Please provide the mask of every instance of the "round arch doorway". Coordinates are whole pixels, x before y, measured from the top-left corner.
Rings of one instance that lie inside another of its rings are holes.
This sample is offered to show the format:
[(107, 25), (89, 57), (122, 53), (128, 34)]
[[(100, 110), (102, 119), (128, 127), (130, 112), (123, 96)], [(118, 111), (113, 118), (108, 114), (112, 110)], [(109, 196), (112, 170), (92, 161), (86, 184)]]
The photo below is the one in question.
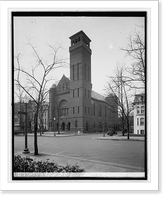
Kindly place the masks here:
[(64, 132), (65, 129), (65, 123), (63, 121), (61, 127)]
[(70, 122), (68, 122), (67, 126), (67, 130), (70, 131)]

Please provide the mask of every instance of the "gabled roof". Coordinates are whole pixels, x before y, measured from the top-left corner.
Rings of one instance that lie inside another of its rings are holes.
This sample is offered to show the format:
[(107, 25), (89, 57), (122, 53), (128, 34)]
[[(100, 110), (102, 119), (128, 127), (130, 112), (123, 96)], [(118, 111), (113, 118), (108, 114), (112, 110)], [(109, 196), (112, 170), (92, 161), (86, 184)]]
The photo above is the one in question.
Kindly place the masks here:
[(59, 80), (55, 81), (54, 85), (53, 83), (51, 87), (52, 88), (56, 88), (62, 81), (67, 80), (69, 83), (70, 79), (63, 74), (62, 78)]
[(69, 78), (68, 78), (63, 74), (62, 78), (60, 79), (57, 85), (57, 86), (62, 83), (62, 82), (67, 81), (69, 82)]

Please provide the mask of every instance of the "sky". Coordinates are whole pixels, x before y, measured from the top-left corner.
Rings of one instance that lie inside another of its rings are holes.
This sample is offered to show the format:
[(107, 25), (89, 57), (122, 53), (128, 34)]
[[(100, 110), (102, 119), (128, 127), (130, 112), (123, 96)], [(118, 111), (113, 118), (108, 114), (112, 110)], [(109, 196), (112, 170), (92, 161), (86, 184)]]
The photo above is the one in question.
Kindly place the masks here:
[[(90, 48), (92, 49), (91, 66), (92, 90), (93, 90), (105, 96), (105, 87), (109, 81), (109, 76), (113, 75), (115, 72), (117, 64), (129, 66), (132, 61), (120, 48), (126, 48), (128, 44), (128, 36), (136, 30), (143, 31), (140, 26), (144, 26), (144, 18), (140, 17), (14, 17), (14, 42), (15, 56), (17, 53), (21, 53), (21, 57), (20, 61), (23, 68), (29, 71), (36, 63), (33, 57), (32, 52), (27, 44), (29, 39), (38, 52), (45, 62), (50, 62), (49, 58), (51, 54), (48, 48), (47, 44), (54, 45), (60, 45), (64, 48), (60, 50), (58, 56), (68, 59), (66, 60), (69, 64), (69, 53), (70, 41), (69, 37), (83, 29), (86, 34), (91, 40)], [(49, 77), (53, 79), (48, 85), (48, 90), (54, 82), (60, 80), (63, 74), (68, 77), (70, 77), (70, 70), (68, 64), (66, 68), (61, 68), (57, 69), (52, 72)], [(38, 73), (40, 79), (40, 70)]]

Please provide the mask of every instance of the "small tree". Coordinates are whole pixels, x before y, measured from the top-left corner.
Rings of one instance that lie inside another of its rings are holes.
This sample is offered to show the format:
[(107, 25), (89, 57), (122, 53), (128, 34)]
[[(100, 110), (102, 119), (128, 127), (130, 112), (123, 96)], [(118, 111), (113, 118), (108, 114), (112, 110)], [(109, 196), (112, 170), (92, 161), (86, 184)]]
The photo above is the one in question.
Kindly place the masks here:
[(132, 95), (130, 92), (130, 88), (127, 84), (127, 80), (126, 80), (124, 75), (125, 69), (123, 68), (117, 68), (117, 74), (116, 72), (115, 76), (110, 76), (110, 80), (106, 88), (109, 95), (111, 94), (111, 95), (115, 96), (114, 100), (118, 106), (118, 113), (122, 120), (122, 133), (124, 136), (125, 128), (124, 124), (126, 124), (127, 128), (127, 136), (129, 140), (130, 128), (130, 114), (133, 109), (132, 105), (129, 100), (129, 99)]
[[(35, 47), (29, 41), (28, 45), (31, 49), (35, 58), (35, 61), (34, 66), (31, 66), (31, 71), (26, 70), (22, 65), (20, 61), (21, 57), (20, 59), (21, 54), (18, 54), (16, 57), (15, 73), (16, 75), (15, 81), (18, 87), (22, 89), (25, 93), (29, 95), (29, 96), (35, 103), (36, 104), (34, 118), (34, 155), (38, 155), (37, 135), (38, 125), (38, 120), (40, 109), (40, 107), (43, 103), (47, 95), (48, 95), (47, 84), (51, 79), (48, 78), (50, 73), (54, 71), (53, 70), (61, 67), (65, 64), (65, 60), (61, 58), (62, 59), (58, 59), (57, 54), (61, 47), (54, 48), (53, 46), (49, 45), (48, 45), (52, 53), (51, 54), (51, 60), (52, 60), (50, 64), (46, 63), (40, 56)], [(39, 75), (39, 71), (37, 70), (40, 70), (40, 77)]]

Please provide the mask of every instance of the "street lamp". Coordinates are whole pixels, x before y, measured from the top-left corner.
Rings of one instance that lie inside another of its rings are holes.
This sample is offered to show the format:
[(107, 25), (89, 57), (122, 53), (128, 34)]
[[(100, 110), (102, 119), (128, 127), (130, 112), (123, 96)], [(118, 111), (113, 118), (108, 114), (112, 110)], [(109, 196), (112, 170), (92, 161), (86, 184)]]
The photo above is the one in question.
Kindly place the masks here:
[(54, 137), (55, 135), (55, 122), (56, 118), (54, 116)]
[(105, 137), (105, 122), (103, 122), (103, 137)]
[(30, 153), (29, 149), (28, 148), (27, 134), (27, 106), (28, 100), (26, 95), (25, 97), (25, 101), (24, 99), (25, 107), (25, 114), (24, 112), (25, 116), (25, 148), (23, 152), (25, 154)]

